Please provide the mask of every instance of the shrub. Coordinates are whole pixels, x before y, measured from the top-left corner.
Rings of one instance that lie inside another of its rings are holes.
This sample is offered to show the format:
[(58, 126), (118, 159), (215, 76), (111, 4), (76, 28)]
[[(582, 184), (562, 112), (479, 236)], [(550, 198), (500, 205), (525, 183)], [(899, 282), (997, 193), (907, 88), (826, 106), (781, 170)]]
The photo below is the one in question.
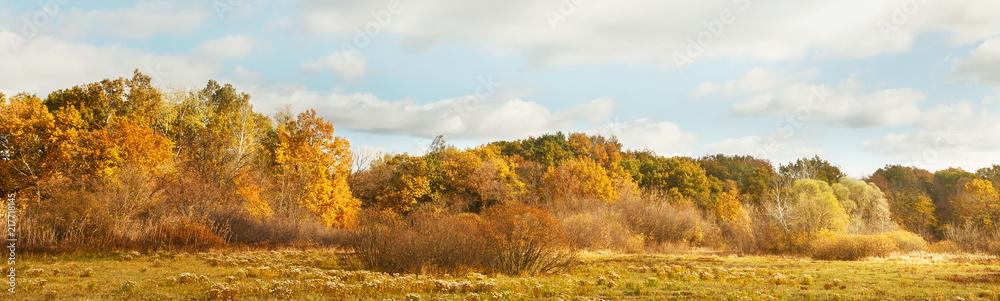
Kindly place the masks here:
[[(618, 222), (618, 217), (612, 212), (602, 210), (600, 211), (585, 212), (571, 215), (561, 219), (561, 224), (568, 242), (571, 247), (578, 249), (603, 250), (619, 250), (628, 249), (629, 245), (628, 241), (634, 234), (626, 227)], [(638, 249), (641, 249), (641, 244)]]
[(898, 230), (896, 231), (888, 232), (881, 234), (894, 241), (900, 252), (904, 252), (923, 251), (927, 249), (928, 243), (920, 236), (911, 232), (903, 230)]
[(565, 236), (559, 223), (552, 215), (547, 212), (537, 208), (521, 205), (504, 205), (491, 208), (485, 215), (486, 223), (483, 232), (489, 256), (488, 271), (511, 275), (536, 274), (555, 272), (568, 268), (575, 259), (573, 253), (565, 249), (567, 245)]
[(419, 273), (440, 272), (457, 273), (467, 269), (482, 267), (485, 259), (479, 230), (482, 219), (475, 215), (467, 214), (452, 216), (421, 213), (411, 215), (405, 219), (398, 219), (387, 213), (373, 213), (369, 212), (364, 215), (363, 227), (353, 231), (349, 244), (355, 250), (359, 260), (366, 267), (390, 273)]
[(223, 245), (223, 239), (211, 231), (211, 228), (205, 224), (186, 217), (177, 217), (173, 218), (168, 218), (160, 222), (153, 230), (147, 239), (149, 240), (148, 245), (163, 247), (170, 249), (176, 249), (198, 251), (205, 250)]
[(983, 252), (990, 253), (992, 248), (991, 244), (1000, 238), (1000, 231), (996, 230), (988, 230), (983, 227), (967, 222), (966, 223), (957, 225), (947, 225), (944, 230), (945, 237), (959, 246), (963, 251), (970, 252)]
[(881, 235), (841, 235), (835, 234), (817, 238), (812, 244), (812, 258), (823, 260), (858, 260), (870, 257), (876, 257), (885, 256), (896, 250), (895, 244), (893, 240), (887, 236)]
[(557, 220), (545, 211), (525, 206), (505, 206), (493, 207), (482, 216), (469, 213), (450, 215), (435, 213), (415, 212), (405, 218), (393, 218), (392, 214), (370, 213), (363, 215), (364, 221), (361, 228), (354, 230), (350, 242), (361, 264), (372, 269), (394, 273), (461, 273), (477, 271), (511, 274), (539, 274), (559, 271), (573, 262), (573, 253), (568, 251), (565, 237)]
[(680, 242), (699, 243), (704, 236), (703, 227), (708, 226), (697, 209), (689, 205), (676, 205), (664, 202), (656, 202), (648, 203), (641, 200), (624, 200), (618, 203), (618, 208), (621, 212), (622, 220), (634, 233), (642, 234), (649, 238), (647, 243), (660, 244), (666, 242), (676, 243)]
[(935, 253), (960, 253), (963, 251), (961, 247), (953, 241), (949, 240), (943, 240), (934, 243), (928, 246), (928, 251)]
[(1000, 241), (991, 241), (987, 244), (985, 252), (988, 254), (993, 255), (1000, 255)]

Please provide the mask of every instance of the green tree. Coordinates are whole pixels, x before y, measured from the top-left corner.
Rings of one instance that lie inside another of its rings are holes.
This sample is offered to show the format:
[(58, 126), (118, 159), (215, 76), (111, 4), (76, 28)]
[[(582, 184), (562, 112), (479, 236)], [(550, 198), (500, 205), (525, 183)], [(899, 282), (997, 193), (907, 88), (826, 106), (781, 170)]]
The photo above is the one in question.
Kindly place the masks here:
[(705, 170), (707, 175), (711, 176), (723, 181), (728, 180), (734, 181), (737, 187), (742, 193), (743, 198), (747, 201), (752, 204), (760, 205), (765, 198), (769, 195), (769, 191), (775, 189), (777, 174), (769, 161), (748, 156), (730, 156), (719, 154), (707, 156), (697, 160)]
[(674, 157), (666, 158), (647, 151), (643, 152), (630, 152), (629, 155), (633, 161), (625, 164), (631, 165), (630, 169), (637, 184), (642, 188), (666, 192), (674, 201), (695, 203), (704, 208), (707, 204), (698, 203), (709, 198), (710, 194), (721, 190), (721, 183), (708, 176), (706, 172), (697, 161), (686, 157)]

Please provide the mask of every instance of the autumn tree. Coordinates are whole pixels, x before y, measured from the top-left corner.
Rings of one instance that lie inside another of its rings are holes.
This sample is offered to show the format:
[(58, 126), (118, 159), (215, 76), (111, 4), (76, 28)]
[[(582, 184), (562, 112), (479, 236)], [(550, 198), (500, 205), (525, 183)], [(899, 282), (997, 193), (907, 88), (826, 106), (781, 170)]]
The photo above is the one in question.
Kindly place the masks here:
[(933, 184), (933, 175), (928, 171), (912, 167), (906, 167), (895, 165), (890, 165), (878, 170), (866, 180), (875, 184), (885, 193), (893, 220), (906, 230), (929, 237), (937, 225), (937, 218), (934, 214), (935, 210), (934, 203), (930, 197), (928, 192)]
[(90, 153), (89, 160), (95, 166), (93, 171), (96, 175), (106, 178), (114, 177), (119, 168), (127, 164), (132, 164), (144, 171), (154, 173), (162, 172), (161, 168), (173, 158), (174, 143), (166, 137), (155, 133), (152, 128), (141, 126), (136, 120), (123, 118), (114, 118), (108, 126), (91, 132), (87, 139), (87, 145)]
[(767, 219), (768, 227), (757, 233), (769, 238), (763, 242), (764, 248), (779, 252), (801, 252), (815, 236), (823, 231), (840, 232), (845, 230), (849, 220), (848, 215), (838, 201), (831, 187), (824, 181), (812, 179), (800, 179), (781, 189), (780, 193), (763, 206)]
[(849, 231), (853, 233), (880, 233), (893, 230), (897, 227), (890, 217), (888, 202), (883, 192), (874, 183), (868, 183), (858, 179), (843, 177), (836, 183), (832, 187), (837, 199), (850, 217)]
[(780, 165), (779, 172), (782, 177), (790, 178), (795, 180), (800, 179), (816, 179), (832, 184), (837, 182), (844, 174), (839, 167), (832, 165), (828, 161), (821, 159), (818, 155), (811, 158), (803, 158), (799, 159), (795, 162), (785, 165)]
[(168, 120), (168, 111), (160, 91), (151, 85), (152, 78), (136, 70), (131, 78), (106, 79), (99, 82), (74, 87), (67, 89), (55, 91), (46, 98), (45, 105), (53, 112), (61, 108), (74, 107), (80, 114), (88, 129), (94, 130), (106, 127), (116, 118), (125, 118), (131, 120), (140, 126), (153, 128), (158, 134), (163, 134), (166, 129)]
[(975, 174), (976, 177), (989, 181), (996, 187), (1000, 187), (1000, 165), (992, 165), (989, 167), (985, 167), (977, 170)]
[(186, 200), (201, 211), (224, 211), (231, 207), (243, 207), (250, 215), (260, 218), (270, 217), (274, 210), (266, 200), (270, 191), (282, 191), (271, 186), (267, 169), (276, 159), (268, 149), (274, 149), (278, 136), (273, 130), (270, 118), (254, 111), (248, 94), (238, 92), (230, 85), (221, 85), (211, 79), (204, 88), (193, 92), (181, 91), (168, 95), (170, 117), (166, 123), (166, 135), (176, 143), (175, 155), (180, 163), (179, 177), (175, 181), (182, 181), (186, 178), (196, 178), (194, 185), (207, 185), (201, 189), (192, 189)]
[(571, 133), (568, 137), (568, 144), (570, 149), (576, 156), (589, 158), (600, 164), (606, 169), (610, 170), (616, 168), (623, 157), (622, 146), (615, 137), (605, 138), (607, 137), (592, 135), (587, 135), (583, 133)]
[(53, 115), (38, 97), (22, 93), (6, 99), (0, 105), (0, 145), (0, 191), (9, 192), (30, 191), (38, 200), (42, 196), (37, 189), (40, 183), (64, 176), (72, 176), (82, 169), (78, 157), (82, 150), (80, 145), (82, 121), (74, 111), (65, 111)]
[(451, 201), (465, 204), (466, 210), (474, 212), (478, 212), (489, 206), (514, 201), (524, 192), (525, 186), (518, 180), (515, 170), (517, 166), (506, 157), (501, 155), (496, 147), (487, 146), (471, 150), (462, 151), (452, 148), (441, 152), (439, 157), (440, 163), (443, 192), (450, 195)]
[(742, 156), (738, 155), (730, 156), (719, 154), (707, 156), (697, 160), (705, 170), (707, 175), (711, 176), (723, 181), (730, 180), (735, 182), (737, 188), (741, 191), (744, 198), (748, 203), (759, 205), (774, 187), (776, 180), (777, 174), (769, 161), (748, 156)]
[(976, 178), (977, 176), (960, 168), (949, 168), (934, 172), (933, 177), (933, 184), (929, 190), (929, 195), (934, 202), (935, 210), (935, 214), (940, 224), (948, 224), (953, 222), (956, 217), (954, 214), (954, 203), (957, 195), (966, 183)]
[(512, 142), (495, 142), (491, 144), (498, 148), (501, 154), (508, 156), (519, 156), (531, 161), (537, 162), (546, 167), (558, 165), (564, 161), (574, 157), (574, 153), (569, 144), (565, 134), (559, 132), (555, 134), (547, 134), (537, 137), (530, 137), (526, 139)]
[(277, 145), (274, 151), (275, 162), (278, 166), (277, 176), (281, 188), (296, 200), (301, 207), (316, 215), (325, 226), (342, 228), (355, 226), (356, 216), (361, 202), (352, 196), (347, 180), (351, 169), (351, 156), (348, 142), (343, 138), (333, 136), (334, 126), (318, 116), (314, 110), (309, 110), (298, 115), (296, 119), (286, 121), (277, 127)]
[(700, 202), (709, 198), (710, 194), (720, 190), (720, 183), (707, 175), (705, 171), (698, 162), (690, 158), (682, 157), (672, 157), (668, 158), (648, 152), (629, 152), (631, 162), (626, 163), (636, 182), (641, 188), (661, 191), (668, 194), (676, 202), (690, 202), (697, 203), (704, 210), (706, 205)]
[(417, 204), (418, 200), (430, 193), (430, 182), (428, 178), (428, 167), (423, 158), (402, 154), (386, 155), (372, 163), (368, 169), (355, 173), (350, 180), (351, 188), (355, 196), (361, 200), (364, 207), (379, 210), (388, 210), (402, 213), (410, 210), (413, 205)]
[(618, 199), (618, 194), (614, 187), (613, 182), (607, 171), (597, 162), (589, 158), (583, 157), (568, 160), (556, 167), (550, 167), (544, 178), (545, 184), (543, 192), (547, 199), (559, 202), (563, 202), (577, 198), (590, 198), (602, 200), (609, 203)]
[(997, 229), (1000, 222), (1000, 194), (989, 181), (981, 179), (975, 179), (965, 184), (956, 198), (955, 208), (957, 220), (960, 224), (970, 224), (977, 229), (988, 233), (992, 233)]

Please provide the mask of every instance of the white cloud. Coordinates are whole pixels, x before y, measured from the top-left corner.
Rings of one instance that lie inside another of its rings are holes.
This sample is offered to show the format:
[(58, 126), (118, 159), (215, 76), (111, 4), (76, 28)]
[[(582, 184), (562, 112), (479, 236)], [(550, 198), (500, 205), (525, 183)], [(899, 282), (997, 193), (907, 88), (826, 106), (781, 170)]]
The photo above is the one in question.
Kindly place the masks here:
[(716, 94), (729, 98), (738, 98), (743, 99), (733, 105), (732, 110), (736, 115), (773, 116), (791, 115), (799, 122), (820, 122), (838, 126), (861, 127), (890, 126), (912, 124), (920, 112), (920, 105), (927, 99), (924, 92), (909, 88), (887, 89), (878, 89), (868, 92), (864, 91), (861, 83), (853, 77), (842, 80), (838, 85), (818, 84), (808, 84), (807, 79), (813, 76), (787, 75), (778, 75), (762, 68), (754, 68), (747, 72), (741, 79), (727, 82), (723, 84), (711, 83), (702, 83), (690, 94), (696, 98)]
[(775, 163), (782, 162), (790, 162), (800, 158), (826, 154), (822, 151), (808, 146), (804, 143), (800, 141), (783, 139), (777, 134), (767, 136), (747, 136), (735, 138), (728, 138), (703, 146), (703, 153), (708, 154), (749, 155), (770, 160)]
[[(105, 78), (130, 77), (135, 68), (151, 76), (159, 85), (189, 88), (204, 85), (208, 79), (218, 78), (218, 66), (193, 60), (185, 56), (157, 55), (113, 45), (101, 47), (79, 43), (62, 41), (51, 37), (41, 36), (24, 45), (15, 52), (11, 47), (0, 47), (0, 74), (0, 90), (8, 94), (24, 91), (37, 94), (42, 97), (53, 91), (91, 82), (95, 82)], [(13, 34), (0, 29), (0, 37)]]
[[(916, 0), (849, 0), (832, 2), (819, 0), (748, 1), (681, 1), (643, 0), (625, 5), (611, 0), (569, 1), (541, 1), (519, 0), (499, 2), (457, 2), (445, 0), (400, 1), (399, 13), (391, 14), (385, 2), (365, 2), (306, 0), (298, 4), (306, 30), (313, 33), (337, 35), (350, 43), (359, 33), (366, 38), (389, 32), (416, 47), (432, 47), (457, 42), (481, 46), (497, 54), (515, 52), (525, 55), (534, 66), (558, 66), (615, 62), (656, 65), (665, 68), (676, 68), (675, 54), (690, 57), (692, 61), (715, 57), (749, 57), (765, 60), (782, 60), (806, 57), (865, 57), (906, 51), (917, 34), (942, 31), (952, 37), (953, 43), (963, 44), (1000, 34), (1000, 21), (991, 13), (1000, 9), (1000, 3), (989, 0), (968, 0), (943, 2)], [(724, 16), (728, 24), (719, 22)]]
[(659, 122), (646, 118), (642, 118), (628, 121), (609, 123), (597, 128), (594, 132), (606, 136), (615, 135), (625, 148), (639, 150), (652, 150), (662, 155), (686, 153), (694, 149), (694, 145), (698, 139), (698, 134), (684, 132), (679, 125), (664, 121)]
[(970, 57), (958, 61), (953, 70), (953, 75), (963, 78), (970, 78), (977, 82), (991, 85), (1000, 88), (1000, 38), (993, 38), (983, 42), (971, 52)]
[[(61, 11), (69, 11), (58, 30), (58, 36), (77, 38), (100, 34), (108, 34), (114, 37), (136, 40), (145, 40), (159, 33), (166, 33), (176, 35), (184, 35), (192, 32), (203, 24), (207, 19), (213, 15), (210, 11), (211, 5), (198, 2), (156, 1), (144, 1), (136, 3), (134, 7), (114, 10), (71, 10), (67, 7), (60, 7)], [(59, 19), (58, 15), (52, 19)]]
[(359, 52), (352, 50), (347, 50), (343, 51), (337, 51), (311, 62), (300, 65), (300, 70), (304, 72), (312, 72), (329, 71), (334, 76), (340, 80), (349, 83), (355, 83), (364, 77), (367, 71), (366, 57)]
[(246, 35), (232, 35), (217, 39), (204, 42), (193, 51), (192, 56), (199, 58), (205, 58), (213, 60), (239, 59), (247, 56), (253, 50), (255, 43), (254, 39)]
[(885, 155), (896, 163), (909, 164), (932, 169), (938, 169), (955, 166), (971, 169), (982, 167), (982, 162), (1000, 163), (1000, 140), (996, 139), (996, 133), (1000, 132), (1000, 115), (982, 109), (968, 100), (936, 107), (923, 113), (913, 132), (890, 133), (876, 139), (864, 141), (862, 145), (865, 150), (875, 153)]
[(485, 99), (479, 99), (472, 95), (440, 100), (422, 104), (410, 99), (392, 101), (380, 99), (374, 95), (365, 93), (343, 94), (339, 92), (322, 93), (295, 86), (283, 86), (252, 92), (258, 107), (266, 110), (266, 106), (289, 102), (295, 110), (313, 108), (336, 125), (360, 131), (427, 137), (442, 134), (454, 139), (477, 139), (483, 141), (502, 139), (520, 139), (528, 136), (560, 131), (568, 131), (580, 124), (590, 124), (605, 119), (613, 112), (614, 100), (602, 98), (578, 105), (565, 111), (553, 112), (541, 104), (506, 95), (498, 95)]

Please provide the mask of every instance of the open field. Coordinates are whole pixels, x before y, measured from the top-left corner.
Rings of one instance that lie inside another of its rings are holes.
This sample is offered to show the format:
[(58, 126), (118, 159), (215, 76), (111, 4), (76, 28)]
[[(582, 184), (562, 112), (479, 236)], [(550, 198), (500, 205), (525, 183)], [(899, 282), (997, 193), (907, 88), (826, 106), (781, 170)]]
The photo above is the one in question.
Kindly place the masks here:
[(137, 300), (182, 299), (186, 300), (277, 299), (317, 300), (343, 299), (396, 300), (514, 300), (554, 299), (577, 300), (620, 299), (825, 300), (997, 300), (1000, 295), (1000, 262), (996, 257), (918, 253), (853, 262), (821, 261), (793, 257), (721, 256), (706, 254), (672, 255), (636, 255), (601, 253), (581, 253), (579, 263), (566, 274), (531, 277), (514, 277), (470, 273), (462, 275), (394, 275), (360, 270), (348, 254), (331, 250), (245, 251), (239, 252), (119, 254), (99, 258), (47, 256), (28, 257), (18, 274), (17, 299), (34, 300), (92, 300), (96, 299)]

